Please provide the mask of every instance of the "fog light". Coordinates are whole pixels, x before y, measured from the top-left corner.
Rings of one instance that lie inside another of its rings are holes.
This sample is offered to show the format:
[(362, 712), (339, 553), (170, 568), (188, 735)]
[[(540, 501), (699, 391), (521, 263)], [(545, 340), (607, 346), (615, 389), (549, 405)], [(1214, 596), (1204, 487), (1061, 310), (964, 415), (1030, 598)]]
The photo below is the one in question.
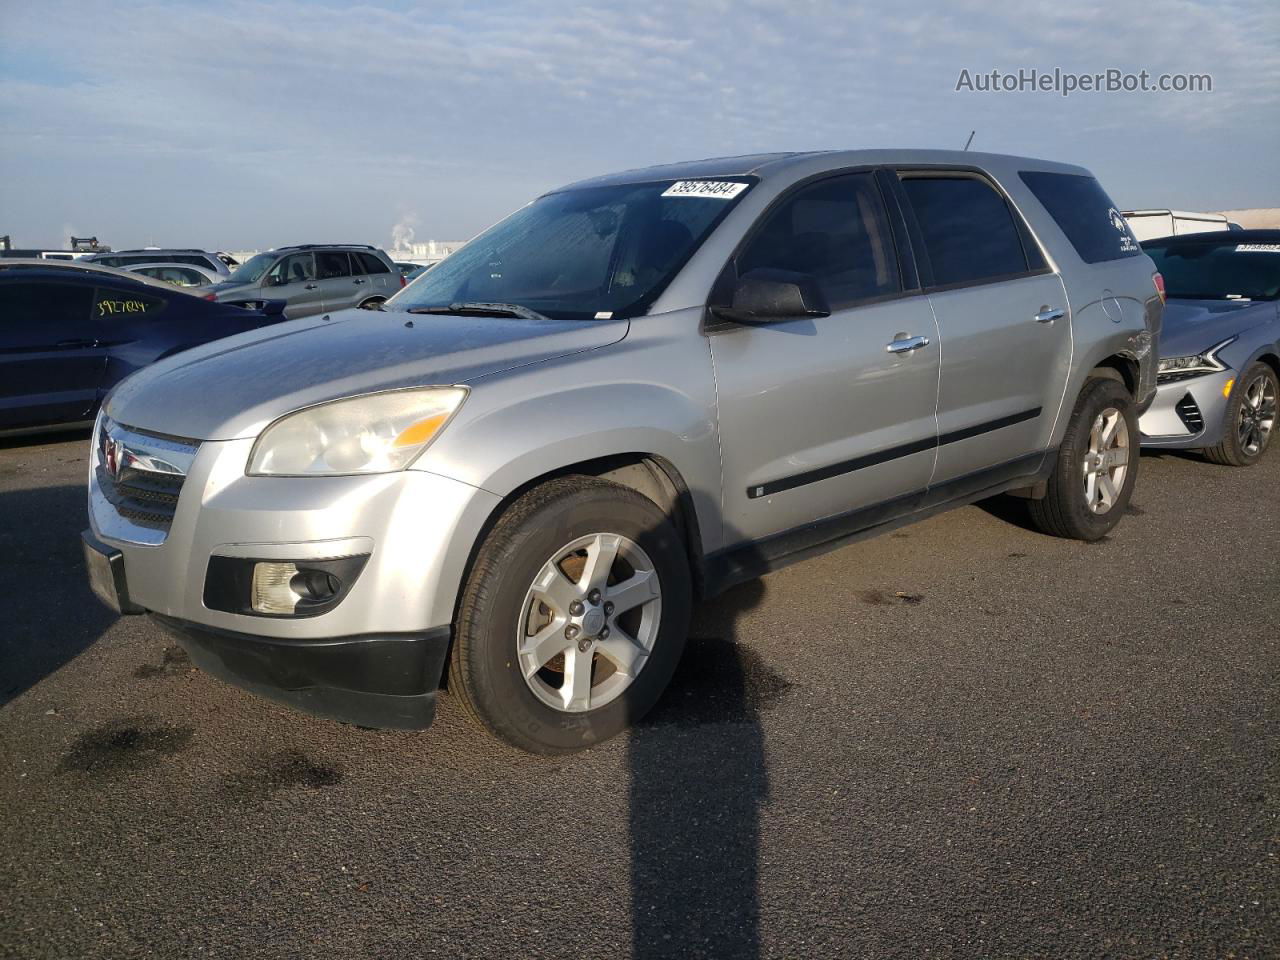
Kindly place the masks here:
[(251, 608), (258, 613), (281, 615), (292, 615), (303, 595), (294, 589), (293, 580), (300, 572), (296, 564), (288, 562), (257, 562), (254, 567), (251, 585)]

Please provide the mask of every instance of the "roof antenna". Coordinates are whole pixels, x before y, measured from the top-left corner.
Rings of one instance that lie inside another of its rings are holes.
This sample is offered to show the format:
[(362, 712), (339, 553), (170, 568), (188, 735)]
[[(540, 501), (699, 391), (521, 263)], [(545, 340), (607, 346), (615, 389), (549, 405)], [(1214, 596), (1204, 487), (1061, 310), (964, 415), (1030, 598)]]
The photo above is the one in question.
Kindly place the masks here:
[(976, 130), (971, 130), (969, 137), (963, 149), (963, 151), (967, 152), (973, 140)]

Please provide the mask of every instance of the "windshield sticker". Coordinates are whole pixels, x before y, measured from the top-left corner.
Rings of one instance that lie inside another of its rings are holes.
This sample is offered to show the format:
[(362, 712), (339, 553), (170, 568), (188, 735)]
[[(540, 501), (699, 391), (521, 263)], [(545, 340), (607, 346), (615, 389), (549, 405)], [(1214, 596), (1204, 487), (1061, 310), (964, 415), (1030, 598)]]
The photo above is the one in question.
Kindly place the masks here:
[(601, 311), (595, 313), (594, 319), (599, 320), (604, 320), (611, 319), (613, 315), (612, 311)]
[(1245, 243), (1235, 245), (1235, 252), (1245, 252), (1280, 253), (1280, 243)]
[(1138, 250), (1138, 245), (1130, 230), (1127, 222), (1116, 208), (1112, 207), (1108, 210), (1111, 224), (1120, 234), (1120, 250), (1125, 253), (1129, 253)]
[(749, 184), (729, 181), (678, 181), (662, 193), (661, 197), (693, 197), (727, 199), (731, 199), (737, 196), (748, 188)]

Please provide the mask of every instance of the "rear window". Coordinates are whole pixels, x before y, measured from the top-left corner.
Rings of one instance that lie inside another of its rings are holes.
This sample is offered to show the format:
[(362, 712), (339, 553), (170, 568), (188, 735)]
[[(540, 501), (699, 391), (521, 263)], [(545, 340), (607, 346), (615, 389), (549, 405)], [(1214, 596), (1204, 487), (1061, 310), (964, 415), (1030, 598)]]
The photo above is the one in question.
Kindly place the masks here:
[(1019, 231), (1005, 199), (983, 180), (972, 176), (908, 176), (903, 176), (902, 183), (922, 233), (936, 286), (976, 282), (1025, 273), (1029, 268)]
[[(1168, 297), (1173, 298), (1223, 300), (1274, 300), (1280, 297), (1280, 242), (1199, 239), (1206, 235), (1201, 234), (1181, 240), (1173, 238), (1155, 241), (1143, 247), (1163, 276)], [(1215, 237), (1231, 236), (1225, 233), (1216, 233)]]
[(353, 252), (352, 255), (355, 258), (358, 265), (363, 268), (363, 272), (367, 274), (384, 274), (390, 272), (389, 268), (376, 256), (370, 253), (362, 252)]
[(1033, 171), (1022, 171), (1020, 177), (1057, 223), (1083, 261), (1087, 263), (1097, 263), (1140, 255), (1142, 251), (1128, 224), (1095, 178), (1089, 176)]

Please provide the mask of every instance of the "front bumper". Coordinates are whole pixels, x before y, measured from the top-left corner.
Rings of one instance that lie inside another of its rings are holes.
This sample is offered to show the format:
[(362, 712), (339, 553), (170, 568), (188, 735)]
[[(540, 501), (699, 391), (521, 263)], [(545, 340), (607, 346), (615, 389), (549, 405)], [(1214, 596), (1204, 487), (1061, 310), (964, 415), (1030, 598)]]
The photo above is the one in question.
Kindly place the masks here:
[[(89, 470), (89, 545), (108, 557), (98, 570), (100, 595), (118, 588), (121, 612), (154, 614), (185, 645), (198, 665), (241, 686), (304, 709), (371, 726), (418, 727), (430, 722), (460, 585), (473, 548), (500, 497), (441, 475), (413, 469), (381, 475), (295, 478), (245, 476), (252, 440), (208, 441), (196, 445), (167, 525), (139, 526), (108, 499), (98, 478), (99, 446), (95, 435)], [(213, 557), (292, 562), (368, 557), (334, 607), (304, 616), (261, 616), (238, 608), (214, 609), (207, 605), (209, 579), (227, 564), (209, 563)]]
[(1220, 441), (1228, 398), (1223, 391), (1237, 375), (1234, 370), (1228, 369), (1221, 372), (1158, 384), (1155, 401), (1139, 420), (1142, 446), (1176, 448), (1199, 448), (1213, 445)]
[(198, 668), (243, 689), (303, 711), (363, 726), (391, 729), (424, 729), (433, 722), (438, 691), (448, 652), (451, 631), (446, 627), (417, 634), (346, 637), (318, 641), (271, 639), (209, 628), (164, 616), (153, 618), (178, 641)]

